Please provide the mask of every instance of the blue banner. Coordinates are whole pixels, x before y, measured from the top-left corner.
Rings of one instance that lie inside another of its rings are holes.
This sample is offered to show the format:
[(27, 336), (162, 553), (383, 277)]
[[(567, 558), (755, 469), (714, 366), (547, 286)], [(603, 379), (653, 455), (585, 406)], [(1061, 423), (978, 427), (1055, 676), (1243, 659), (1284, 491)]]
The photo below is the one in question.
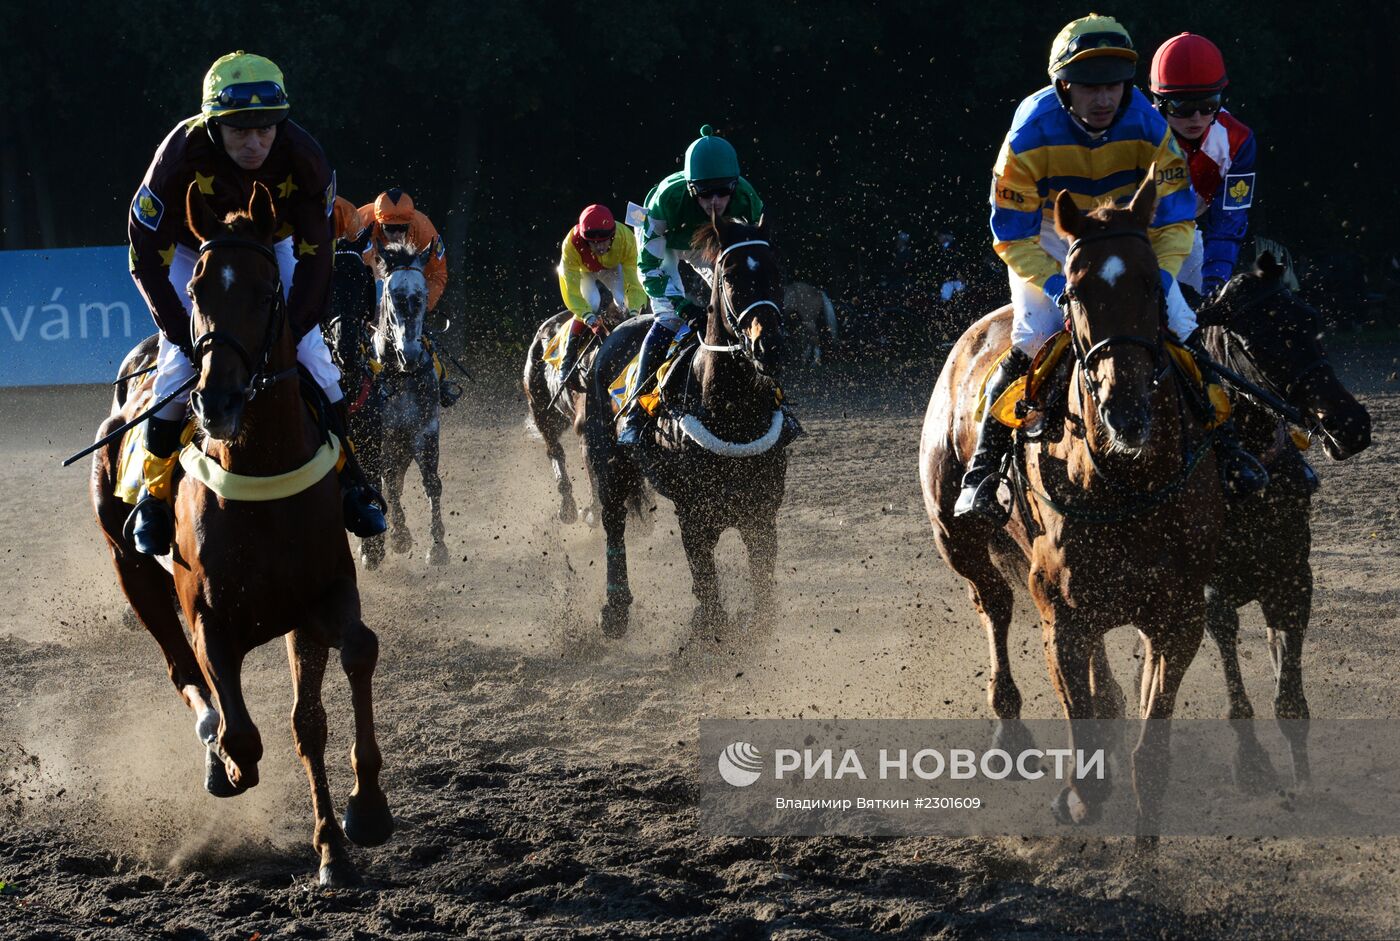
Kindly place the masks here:
[(155, 324), (128, 271), (128, 247), (111, 247), (0, 252), (0, 375), (0, 386), (13, 386), (112, 382), (127, 351), (156, 330)]

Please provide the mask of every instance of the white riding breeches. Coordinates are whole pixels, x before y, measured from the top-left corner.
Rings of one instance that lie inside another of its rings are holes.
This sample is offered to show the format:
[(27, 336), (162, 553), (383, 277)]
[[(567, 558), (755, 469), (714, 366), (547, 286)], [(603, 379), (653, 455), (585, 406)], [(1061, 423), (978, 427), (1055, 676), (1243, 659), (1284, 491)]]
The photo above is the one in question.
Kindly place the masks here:
[(602, 303), (600, 285), (608, 289), (617, 307), (625, 311), (627, 303), (621, 264), (609, 268), (603, 268), (596, 272), (585, 272), (580, 281), (580, 291), (594, 313), (600, 313), (600, 308)]
[[(339, 384), (340, 373), (331, 358), (329, 349), (317, 325), (301, 339), (297, 347), (297, 361), (304, 365), (332, 403), (344, 397)], [(197, 370), (178, 346), (170, 342), (162, 332), (159, 338), (159, 348), (153, 392), (157, 401), (197, 374)], [(169, 278), (187, 313), (192, 313), (192, 301), (186, 292), (198, 255), (184, 245), (177, 244), (170, 267)], [(274, 245), (284, 292), (289, 291), (295, 265), (292, 241), (289, 237)], [(174, 399), (156, 413), (157, 417), (168, 420), (180, 420), (185, 414), (188, 399), (182, 396)]]
[[(1008, 269), (1012, 301), (1014, 310), (1011, 336), (1012, 346), (1032, 357), (1044, 343), (1064, 327), (1064, 312), (1042, 290), (1019, 277), (1015, 272)], [(1180, 340), (1185, 340), (1197, 327), (1195, 313), (1186, 302), (1175, 279), (1166, 297), (1168, 328)], [(1054, 230), (1053, 222), (1047, 219), (1043, 222), (1040, 237), (1040, 245), (1050, 256), (1063, 265), (1069, 244)]]
[(1202, 233), (1199, 226), (1195, 232), (1192, 248), (1185, 260), (1177, 278), (1178, 282), (1194, 289), (1199, 293), (1203, 287), (1203, 271), (1204, 253)]
[[(662, 270), (666, 277), (665, 293), (663, 297), (650, 297), (652, 311), (658, 321), (673, 331), (678, 330), (684, 320), (675, 311), (675, 304), (686, 296), (679, 264), (684, 261), (701, 276), (707, 285), (712, 285), (713, 269), (698, 251), (690, 250), (677, 251), (666, 248), (664, 237), (656, 237), (647, 249), (662, 260)], [(639, 228), (637, 232), (640, 244), (643, 234)]]

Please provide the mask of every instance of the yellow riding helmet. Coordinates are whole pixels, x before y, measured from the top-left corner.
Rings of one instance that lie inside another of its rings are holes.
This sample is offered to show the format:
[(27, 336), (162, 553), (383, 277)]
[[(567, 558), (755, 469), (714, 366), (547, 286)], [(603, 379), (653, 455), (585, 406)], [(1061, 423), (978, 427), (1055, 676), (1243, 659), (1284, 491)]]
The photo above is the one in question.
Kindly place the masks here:
[(240, 50), (221, 57), (213, 63), (203, 79), (201, 112), (209, 120), (236, 127), (264, 127), (276, 124), (287, 117), (290, 107), (281, 70), (267, 58)]
[(1048, 70), (1052, 79), (1069, 83), (1102, 84), (1130, 81), (1134, 78), (1138, 57), (1127, 30), (1114, 18), (1093, 13), (1066, 25), (1055, 38), (1051, 51)]

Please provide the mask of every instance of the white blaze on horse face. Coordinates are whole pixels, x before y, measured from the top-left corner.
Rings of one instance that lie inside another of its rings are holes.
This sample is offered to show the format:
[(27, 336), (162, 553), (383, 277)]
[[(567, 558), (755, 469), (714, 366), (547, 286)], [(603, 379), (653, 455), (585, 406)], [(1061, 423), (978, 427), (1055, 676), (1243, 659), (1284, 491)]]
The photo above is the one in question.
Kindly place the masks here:
[(759, 262), (751, 256), (747, 260), (747, 264), (750, 271), (757, 271), (759, 267)]
[(1117, 255), (1110, 255), (1104, 262), (1099, 272), (1099, 277), (1111, 287), (1115, 285), (1118, 278), (1123, 274), (1126, 269), (1124, 262)]
[(234, 272), (231, 266), (225, 266), (221, 272), (221, 279), (225, 290), (231, 289), (234, 281)]

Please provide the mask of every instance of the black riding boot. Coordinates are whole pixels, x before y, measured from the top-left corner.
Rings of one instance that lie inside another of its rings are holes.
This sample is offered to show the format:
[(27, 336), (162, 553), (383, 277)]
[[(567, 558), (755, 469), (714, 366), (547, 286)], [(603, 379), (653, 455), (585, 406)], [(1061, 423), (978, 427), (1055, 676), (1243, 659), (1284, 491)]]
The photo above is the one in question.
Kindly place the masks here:
[[(1224, 490), (1228, 498), (1233, 501), (1241, 500), (1264, 489), (1269, 484), (1269, 473), (1256, 457), (1244, 449), (1239, 440), (1237, 432), (1231, 420), (1227, 420), (1215, 429), (1215, 449)], [(1200, 330), (1196, 330), (1183, 344), (1196, 360), (1199, 369), (1208, 382), (1213, 375), (1213, 361), (1200, 340)]]
[(641, 428), (646, 418), (645, 412), (635, 400), (641, 393), (646, 391), (655, 372), (659, 369), (667, 349), (676, 333), (657, 319), (650, 327), (639, 354), (637, 388), (631, 409), (624, 419), (617, 441), (624, 446), (633, 446), (638, 442)]
[(327, 417), (330, 430), (341, 440), (346, 459), (338, 474), (342, 490), (343, 513), (346, 529), (361, 539), (383, 534), (388, 529), (382, 506), (382, 499), (367, 478), (356, 457), (349, 436), (348, 402), (344, 398), (331, 404)]
[(184, 424), (184, 420), (167, 420), (153, 416), (148, 418), (145, 433), (146, 456), (143, 462), (143, 484), (137, 504), (132, 510), (124, 527), (130, 541), (137, 552), (149, 555), (164, 555), (170, 553), (174, 527), (171, 489), (174, 462)]
[(439, 378), (439, 395), (441, 407), (446, 408), (451, 407), (460, 397), (463, 393), (463, 386), (444, 375)]
[(997, 498), (1001, 465), (1012, 441), (1012, 429), (993, 418), (992, 406), (1006, 389), (1017, 379), (1025, 375), (1031, 363), (1030, 357), (1013, 347), (993, 375), (989, 377), (985, 391), (986, 407), (978, 432), (976, 449), (969, 462), (962, 481), (962, 488), (954, 508), (954, 517), (973, 515), (998, 524), (1005, 523), (1005, 512)]

